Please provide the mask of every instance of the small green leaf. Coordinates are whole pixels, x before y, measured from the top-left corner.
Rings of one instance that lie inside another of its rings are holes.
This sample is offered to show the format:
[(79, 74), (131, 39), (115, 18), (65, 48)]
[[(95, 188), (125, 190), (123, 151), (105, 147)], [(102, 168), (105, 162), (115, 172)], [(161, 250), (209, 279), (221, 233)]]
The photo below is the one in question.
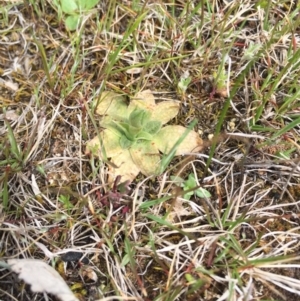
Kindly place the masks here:
[(151, 121), (147, 122), (145, 126), (144, 125), (144, 130), (150, 134), (153, 135), (157, 134), (161, 128), (162, 124), (160, 121), (152, 120), (154, 121)]
[(153, 139), (153, 135), (150, 134), (144, 131), (140, 132), (136, 137), (136, 140), (144, 140), (151, 141)]
[(121, 263), (121, 267), (125, 267), (130, 261), (130, 259), (129, 254), (126, 254), (123, 258)]
[(70, 200), (70, 196), (68, 195), (60, 195), (58, 199), (63, 205), (64, 208), (68, 210), (74, 208), (74, 206), (71, 202)]
[(293, 149), (289, 149), (284, 151), (280, 151), (276, 152), (276, 154), (275, 155), (280, 158), (285, 159), (290, 159), (290, 155), (297, 149), (295, 148), (291, 148)]
[(119, 142), (122, 149), (128, 149), (133, 145), (133, 141), (129, 140), (126, 136), (122, 135), (119, 141)]
[(270, 1), (264, 0), (259, 0), (261, 1), (257, 1), (256, 5), (255, 3), (255, 8), (261, 7), (259, 8), (266, 9), (268, 6), (268, 2)]
[(36, 168), (36, 170), (42, 174), (42, 175), (46, 176), (46, 173), (43, 165), (37, 165)]
[(61, 0), (61, 8), (64, 13), (69, 14), (73, 14), (78, 8), (78, 4), (77, 6), (76, 0)]
[(147, 201), (142, 202), (139, 207), (139, 209), (143, 210), (146, 209), (150, 208), (150, 207), (158, 205), (162, 203), (171, 199), (173, 197), (171, 196), (166, 196), (168, 197), (163, 197), (158, 199)]
[[(161, 173), (165, 170), (171, 161), (178, 151), (178, 147), (188, 135), (197, 122), (197, 118), (191, 122), (191, 124), (187, 127), (189, 128), (180, 127), (184, 129), (183, 135), (182, 133), (177, 140), (169, 150), (170, 151), (166, 151), (168, 144), (166, 145), (167, 144), (164, 145), (162, 140), (159, 140), (159, 138), (162, 139), (161, 133), (166, 127), (161, 130), (155, 137), (155, 139), (151, 142), (157, 145), (155, 146), (165, 154), (162, 159), (161, 161), (160, 172)], [(199, 138), (201, 141), (202, 144), (202, 140)]]
[(181, 77), (179, 82), (178, 84), (178, 88), (184, 93), (185, 93), (191, 81), (191, 77), (187, 76), (189, 77)]
[(128, 120), (129, 120), (129, 124), (133, 126), (138, 128), (142, 128), (142, 117), (144, 110), (142, 110), (135, 108), (130, 114)]
[(8, 139), (10, 143), (10, 147), (11, 151), (17, 160), (22, 161), (22, 154), (19, 149), (16, 139), (14, 135), (13, 129), (12, 129), (10, 124), (5, 118), (4, 120), (7, 127), (8, 135)]
[(242, 60), (248, 61), (252, 60), (262, 47), (262, 45), (258, 43), (254, 43), (250, 41), (250, 42), (247, 48), (245, 49), (244, 54), (241, 60), (244, 61)]
[(52, 1), (55, 6), (60, 7), (61, 5), (60, 4), (60, 0), (54, 0)]
[(80, 8), (82, 8), (82, 10), (87, 10), (91, 9), (98, 4), (99, 0), (78, 0), (78, 5), (79, 3)]
[(141, 128), (138, 128), (131, 125), (128, 126), (128, 131), (133, 138), (134, 136), (134, 140), (135, 138), (142, 130)]
[(203, 198), (210, 198), (211, 196), (210, 192), (203, 188), (198, 188), (195, 192), (198, 197)]
[(151, 112), (147, 111), (144, 111), (142, 121), (142, 127), (144, 127), (150, 120), (151, 116)]
[[(189, 200), (190, 200), (191, 196), (195, 193), (192, 191), (190, 192), (189, 192), (185, 194), (184, 195), (184, 199)], [(183, 190), (187, 190), (189, 189), (185, 189)]]
[(65, 21), (66, 28), (70, 31), (72, 31), (76, 30), (79, 22), (79, 15), (70, 15), (72, 16), (68, 16)]
[(120, 136), (125, 136), (129, 139), (131, 139), (130, 131), (129, 126), (129, 124), (121, 122), (112, 121), (112, 122), (108, 128), (115, 130)]
[(196, 182), (194, 174), (189, 174), (188, 179), (184, 184), (186, 188), (187, 187), (189, 189), (193, 188), (197, 186), (197, 182)]
[(196, 281), (194, 277), (190, 274), (186, 273), (188, 274), (185, 274), (185, 277), (189, 284), (194, 284)]
[(173, 176), (169, 177), (172, 178), (170, 179), (176, 183), (184, 184), (182, 183), (184, 183), (184, 179), (178, 176)]
[(151, 113), (148, 111), (142, 109), (138, 109), (138, 108), (134, 110), (130, 113), (129, 120), (130, 125), (134, 126), (138, 128), (142, 128), (149, 120), (151, 116)]
[(226, 85), (227, 80), (227, 76), (226, 71), (224, 65), (220, 65), (217, 73), (215, 71), (213, 74), (214, 79), (218, 90), (221, 90), (227, 87), (227, 83)]
[(60, 2), (55, 0), (54, 3), (55, 5), (59, 6), (59, 3), (63, 12), (67, 14), (72, 14), (78, 12), (86, 11), (92, 8), (98, 4), (99, 0), (61, 0), (61, 4)]

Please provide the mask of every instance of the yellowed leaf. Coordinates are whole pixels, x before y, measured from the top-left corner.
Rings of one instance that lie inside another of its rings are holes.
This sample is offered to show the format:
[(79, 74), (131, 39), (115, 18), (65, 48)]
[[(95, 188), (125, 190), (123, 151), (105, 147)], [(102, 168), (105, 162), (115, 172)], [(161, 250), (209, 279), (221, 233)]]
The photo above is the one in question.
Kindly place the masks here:
[(161, 122), (163, 123), (161, 124), (165, 124), (175, 117), (178, 114), (179, 110), (179, 103), (175, 101), (164, 101), (162, 102), (157, 104), (154, 111), (153, 110), (152, 118)]
[(138, 92), (134, 98), (132, 99), (138, 99), (150, 104), (155, 104), (155, 98), (151, 90), (149, 89), (146, 90)]
[(117, 168), (110, 166), (109, 170), (110, 172), (109, 180), (109, 184), (113, 182), (116, 176), (120, 175), (122, 178), (121, 177), (121, 182), (128, 180), (131, 182), (133, 181), (140, 171), (139, 167), (134, 163), (128, 150), (122, 150), (122, 152), (118, 155), (112, 158), (112, 162)]
[[(168, 153), (179, 138), (185, 133), (186, 129), (185, 127), (177, 125), (169, 125), (171, 126), (166, 126), (155, 136), (153, 140), (161, 152)], [(203, 147), (203, 141), (195, 131), (190, 131), (186, 137), (183, 141), (178, 147), (175, 154), (176, 156), (181, 155), (185, 153), (194, 152), (200, 151)]]
[(156, 106), (154, 96), (151, 90), (145, 90), (136, 94), (136, 96), (132, 98), (128, 107), (128, 111), (131, 112), (136, 108), (144, 109), (149, 111), (152, 112), (153, 112)]
[[(101, 138), (103, 143), (104, 143), (106, 155), (108, 158), (116, 156), (122, 152), (123, 151), (119, 143), (119, 138), (112, 130), (108, 129), (106, 129), (100, 133), (100, 138)], [(101, 145), (98, 136), (94, 137), (94, 138), (87, 142), (86, 150), (86, 154), (90, 154), (91, 152), (95, 151), (97, 155), (101, 158), (103, 158), (103, 156), (101, 150)]]
[(127, 105), (123, 96), (114, 92), (110, 91), (104, 91), (101, 95), (98, 105), (96, 109), (96, 113), (100, 115), (119, 115), (125, 117), (124, 114), (126, 114), (127, 109)]
[(129, 150), (133, 161), (135, 165), (137, 165), (142, 173), (147, 176), (156, 175), (159, 169), (160, 155), (158, 150), (156, 146), (151, 142), (147, 142), (149, 143), (144, 142), (144, 143), (137, 144)]

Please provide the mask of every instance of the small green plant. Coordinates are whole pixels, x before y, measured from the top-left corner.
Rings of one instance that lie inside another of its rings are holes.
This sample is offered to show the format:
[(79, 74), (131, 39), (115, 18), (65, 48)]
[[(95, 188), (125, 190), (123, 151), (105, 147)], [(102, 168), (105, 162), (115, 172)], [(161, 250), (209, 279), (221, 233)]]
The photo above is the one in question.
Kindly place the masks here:
[(213, 76), (215, 88), (214, 94), (215, 93), (223, 97), (228, 97), (229, 94), (228, 91), (227, 87), (228, 83), (228, 76), (225, 67), (225, 59), (223, 59), (222, 63), (219, 65), (218, 70), (218, 71), (213, 73)]
[(95, 7), (99, 1), (100, 0), (54, 0), (53, 2), (56, 7), (57, 7), (58, 11), (59, 19), (61, 19), (62, 13), (66, 14), (67, 16), (65, 20), (65, 24), (67, 29), (71, 31), (76, 30), (80, 21), (82, 14), (86, 14), (89, 10)]
[(66, 209), (69, 213), (74, 207), (75, 206), (71, 203), (70, 199), (70, 196), (68, 195), (60, 195), (58, 199), (62, 204), (65, 210)]
[(178, 94), (183, 96), (184, 98), (185, 96), (185, 94), (188, 87), (191, 81), (191, 77), (190, 77), (188, 72), (186, 72), (180, 77), (180, 81), (179, 81), (177, 86), (178, 90)]
[(186, 134), (186, 128), (178, 125), (167, 126), (163, 126), (178, 114), (179, 108), (179, 103), (175, 101), (166, 101), (156, 104), (154, 96), (150, 90), (146, 90), (137, 94), (127, 105), (122, 96), (113, 92), (104, 92), (101, 97), (100, 102), (96, 110), (98, 114), (103, 116), (100, 125), (104, 130), (100, 133), (100, 137), (97, 136), (88, 142), (87, 147), (87, 153), (93, 152), (99, 154), (101, 159), (111, 158), (111, 165), (110, 163), (111, 174), (122, 176), (122, 181), (128, 180), (132, 181), (140, 172), (147, 176), (156, 175), (161, 172), (160, 164), (162, 158), (161, 154), (168, 154), (181, 136), (186, 136), (177, 146), (174, 155), (181, 155), (185, 153), (202, 149), (202, 140), (197, 133), (191, 130)]
[[(209, 282), (208, 277), (203, 277), (205, 275), (201, 275), (202, 277), (202, 278), (197, 277), (194, 276), (190, 273), (186, 273), (185, 276), (186, 281), (186, 285), (189, 287), (188, 294), (190, 294), (194, 293), (198, 290), (202, 288), (205, 284)], [(202, 279), (203, 278), (205, 279)]]
[(254, 43), (250, 41), (248, 48), (246, 48), (244, 54), (242, 58), (242, 60), (249, 61), (254, 59), (261, 49), (262, 47), (262, 45), (258, 43)]
[(207, 198), (211, 197), (211, 196), (210, 192), (205, 189), (200, 187), (195, 189), (194, 188), (199, 186), (195, 178), (195, 175), (191, 173), (191, 174), (188, 175), (188, 179), (186, 180), (185, 180), (178, 176), (171, 177), (171, 179), (175, 181), (177, 183), (182, 187), (184, 191), (189, 191), (183, 196), (185, 200), (190, 200), (190, 198), (194, 195), (195, 195), (201, 198)]

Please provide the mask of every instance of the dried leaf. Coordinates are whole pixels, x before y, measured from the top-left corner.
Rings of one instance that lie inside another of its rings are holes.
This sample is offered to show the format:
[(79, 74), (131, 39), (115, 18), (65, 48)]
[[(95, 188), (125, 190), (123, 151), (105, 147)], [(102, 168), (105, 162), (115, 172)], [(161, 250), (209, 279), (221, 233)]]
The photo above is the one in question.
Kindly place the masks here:
[(33, 259), (9, 259), (8, 263), (13, 271), (18, 274), (20, 279), (24, 280), (27, 284), (31, 285), (31, 290), (34, 292), (45, 292), (57, 296), (60, 300), (65, 301), (79, 301), (74, 295), (59, 273), (50, 266), (44, 262), (39, 260)]
[(18, 84), (11, 81), (4, 80), (0, 79), (0, 83), (4, 85), (7, 88), (15, 92), (18, 90)]
[(173, 209), (168, 215), (167, 220), (171, 222), (173, 222), (175, 218), (176, 217), (180, 218), (182, 216), (186, 216), (192, 214), (183, 206), (183, 202), (177, 198), (172, 202), (172, 204), (171, 208)]
[(143, 70), (143, 68), (138, 68), (137, 67), (129, 69), (125, 72), (128, 74), (140, 74)]
[(0, 114), (0, 120), (4, 120), (4, 118), (5, 118), (10, 121), (14, 121), (18, 119), (19, 117), (18, 113), (17, 115), (15, 111), (16, 110), (10, 110), (6, 111), (4, 114)]
[(33, 173), (31, 176), (31, 183), (32, 189), (34, 193), (34, 195), (40, 195), (41, 193), (41, 192), (36, 181), (35, 176)]

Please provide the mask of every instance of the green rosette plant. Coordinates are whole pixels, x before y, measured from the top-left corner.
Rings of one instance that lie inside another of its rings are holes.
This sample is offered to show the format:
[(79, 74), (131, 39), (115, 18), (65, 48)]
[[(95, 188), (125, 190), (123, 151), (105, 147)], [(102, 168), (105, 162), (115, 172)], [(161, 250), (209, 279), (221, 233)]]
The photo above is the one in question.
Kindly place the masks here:
[[(97, 136), (87, 143), (87, 153), (93, 153), (99, 155), (100, 159), (110, 158), (112, 164), (109, 164), (111, 182), (118, 175), (122, 176), (122, 181), (132, 181), (140, 172), (146, 176), (158, 175), (160, 168), (160, 162), (163, 154), (168, 154), (176, 142), (182, 135), (186, 134), (186, 128), (178, 125), (164, 125), (178, 114), (180, 104), (176, 101), (164, 101), (156, 104), (154, 96), (150, 90), (145, 90), (132, 98), (129, 105), (126, 104), (124, 97), (113, 92), (103, 92), (100, 99), (99, 104), (96, 109), (96, 113), (102, 116), (100, 126), (105, 129), (100, 133), (100, 137)], [(176, 148), (175, 156), (189, 152), (202, 150), (203, 141), (195, 131), (189, 131), (182, 142)]]

